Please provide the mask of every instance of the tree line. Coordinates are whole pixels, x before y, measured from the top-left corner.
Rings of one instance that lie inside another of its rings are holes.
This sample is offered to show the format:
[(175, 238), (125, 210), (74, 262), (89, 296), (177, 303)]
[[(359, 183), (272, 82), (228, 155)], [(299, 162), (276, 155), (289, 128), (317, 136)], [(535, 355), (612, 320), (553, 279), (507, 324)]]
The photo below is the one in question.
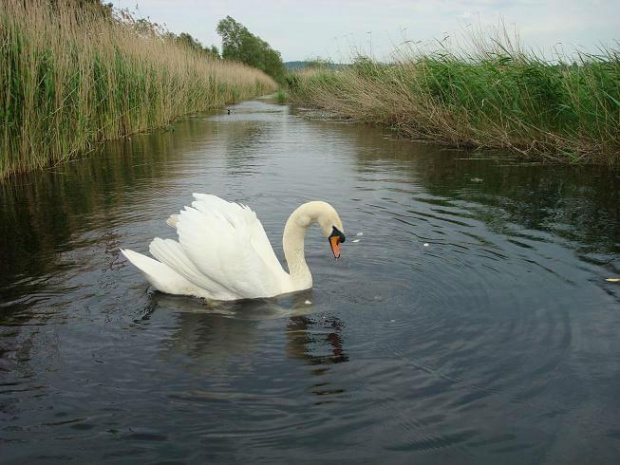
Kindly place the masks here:
[(205, 46), (198, 40), (185, 32), (178, 35), (167, 33), (170, 38), (188, 47), (202, 52), (215, 58), (240, 62), (259, 69), (279, 82), (283, 81), (285, 74), (285, 69), (280, 52), (272, 48), (268, 42), (253, 34), (246, 27), (228, 16), (217, 24), (217, 32), (222, 38), (222, 50), (221, 55), (215, 44), (210, 47)]
[[(283, 82), (285, 74), (285, 69), (280, 53), (272, 48), (268, 42), (253, 34), (246, 27), (229, 16), (219, 22), (217, 26), (217, 33), (222, 37), (222, 52), (214, 45), (206, 46), (190, 34), (183, 32), (178, 35), (166, 30), (162, 26), (147, 19), (137, 19), (128, 10), (114, 11), (112, 3), (107, 3), (103, 0), (73, 0), (77, 12), (87, 9), (100, 15), (112, 19), (116, 17), (131, 25), (143, 34), (157, 35), (197, 51), (211, 58), (237, 61), (259, 69), (279, 82)], [(61, 8), (67, 0), (47, 0), (52, 7)], [(23, 0), (26, 4), (31, 0)]]
[(279, 52), (271, 48), (270, 44), (259, 37), (253, 34), (244, 26), (229, 16), (219, 22), (217, 26), (217, 32), (222, 38), (222, 58), (238, 61), (261, 70), (279, 82), (282, 82), (285, 73), (285, 69)]

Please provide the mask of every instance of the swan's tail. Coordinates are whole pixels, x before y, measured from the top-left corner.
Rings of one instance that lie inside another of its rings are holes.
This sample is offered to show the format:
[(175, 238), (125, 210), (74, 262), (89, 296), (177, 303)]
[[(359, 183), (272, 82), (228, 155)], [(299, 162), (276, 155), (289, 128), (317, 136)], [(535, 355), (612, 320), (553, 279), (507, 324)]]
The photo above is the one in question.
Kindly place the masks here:
[(158, 261), (172, 269), (189, 282), (191, 282), (201, 290), (208, 294), (209, 298), (217, 300), (234, 300), (235, 296), (224, 287), (200, 271), (193, 262), (189, 259), (180, 243), (170, 239), (155, 238), (150, 244), (149, 251)]
[(128, 249), (121, 249), (121, 251), (128, 260), (142, 272), (151, 285), (159, 291), (170, 294), (183, 295), (192, 295), (205, 298), (210, 298), (211, 296), (206, 294), (205, 291), (196, 286), (167, 265), (144, 255)]

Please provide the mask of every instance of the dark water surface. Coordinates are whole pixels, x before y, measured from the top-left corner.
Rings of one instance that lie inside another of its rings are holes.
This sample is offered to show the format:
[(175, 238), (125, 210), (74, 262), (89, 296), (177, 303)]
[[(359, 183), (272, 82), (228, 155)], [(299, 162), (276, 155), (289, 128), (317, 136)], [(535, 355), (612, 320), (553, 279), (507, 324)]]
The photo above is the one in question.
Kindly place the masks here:
[[(548, 167), (396, 140), (378, 129), (296, 117), (289, 108), (258, 100), (236, 106), (233, 112), (183, 120), (173, 130), (108, 144), (103, 154), (0, 184), (0, 462), (5, 463), (179, 463), (616, 464), (620, 461), (620, 287), (604, 280), (620, 274), (620, 173), (598, 168)], [(341, 212), (348, 239), (337, 262), (316, 227), (309, 232), (305, 247), (316, 286), (312, 291), (283, 298), (210, 307), (198, 300), (152, 293), (140, 274), (118, 253), (121, 246), (145, 252), (152, 236), (175, 237), (163, 220), (191, 200), (191, 192), (206, 192), (249, 204), (259, 215), (279, 257), (283, 224), (296, 205), (311, 199), (327, 199)]]

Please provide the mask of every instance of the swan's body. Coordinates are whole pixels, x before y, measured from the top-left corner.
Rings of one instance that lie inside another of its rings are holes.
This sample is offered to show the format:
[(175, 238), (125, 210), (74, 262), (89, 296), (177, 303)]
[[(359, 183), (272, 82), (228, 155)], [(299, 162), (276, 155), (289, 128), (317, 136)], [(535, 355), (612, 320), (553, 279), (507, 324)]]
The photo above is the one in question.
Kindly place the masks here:
[(319, 223), (324, 236), (328, 237), (335, 257), (339, 257), (339, 244), (344, 241), (342, 222), (334, 208), (326, 202), (314, 201), (303, 204), (292, 213), (285, 226), (283, 238), (284, 253), (289, 269), (289, 274), (283, 269), (276, 256), (261, 223), (254, 212), (247, 206), (226, 201), (213, 195), (194, 194), (195, 200), (191, 206), (168, 218), (167, 223), (178, 230), (179, 241), (157, 238), (150, 243), (149, 251), (157, 260), (127, 249), (121, 251), (145, 276), (152, 286), (163, 293), (192, 296), (215, 300), (234, 300), (267, 297), (303, 290), (312, 287), (312, 277), (304, 256), (304, 240), (306, 229), (314, 223)]

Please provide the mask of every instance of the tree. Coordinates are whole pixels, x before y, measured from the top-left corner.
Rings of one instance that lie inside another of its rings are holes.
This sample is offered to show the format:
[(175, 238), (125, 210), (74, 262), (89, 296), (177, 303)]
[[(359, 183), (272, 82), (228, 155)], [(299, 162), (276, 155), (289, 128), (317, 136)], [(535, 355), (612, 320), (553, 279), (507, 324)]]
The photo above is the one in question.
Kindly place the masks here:
[(232, 17), (228, 16), (219, 22), (217, 28), (217, 32), (222, 38), (222, 58), (226, 59), (239, 61), (248, 65), (258, 68), (278, 81), (281, 82), (284, 77), (285, 72), (280, 53), (272, 49), (270, 45), (259, 37), (254, 35), (244, 26), (236, 21)]
[(236, 22), (232, 17), (228, 16), (226, 18), (218, 23), (217, 32), (222, 38), (222, 58), (241, 61), (240, 56), (240, 51), (242, 47), (243, 39), (243, 34), (250, 34), (248, 30), (244, 26)]

